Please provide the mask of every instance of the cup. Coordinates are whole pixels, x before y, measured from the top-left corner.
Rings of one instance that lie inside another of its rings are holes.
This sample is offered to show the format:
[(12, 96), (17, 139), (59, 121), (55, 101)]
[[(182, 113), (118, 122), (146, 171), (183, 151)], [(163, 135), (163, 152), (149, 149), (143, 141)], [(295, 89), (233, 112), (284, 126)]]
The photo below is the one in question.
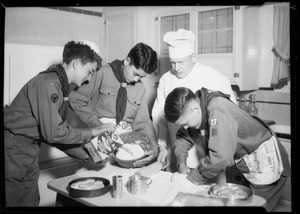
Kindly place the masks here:
[(112, 177), (113, 183), (113, 188), (112, 192), (113, 198), (120, 198), (122, 197), (123, 189), (123, 177), (120, 175), (116, 175)]
[(129, 192), (134, 195), (145, 195), (149, 186), (152, 182), (152, 179), (141, 175), (137, 173), (129, 177)]

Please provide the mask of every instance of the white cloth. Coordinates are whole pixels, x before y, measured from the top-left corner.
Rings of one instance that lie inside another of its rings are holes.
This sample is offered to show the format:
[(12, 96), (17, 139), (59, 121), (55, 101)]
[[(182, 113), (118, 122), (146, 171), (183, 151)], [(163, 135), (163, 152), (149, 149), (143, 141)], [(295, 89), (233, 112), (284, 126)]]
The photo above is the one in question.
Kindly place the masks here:
[(83, 44), (88, 45), (100, 58), (100, 51), (95, 43), (90, 41), (84, 40), (80, 40), (79, 42)]
[(176, 58), (180, 58), (192, 55), (195, 51), (195, 36), (193, 32), (182, 29), (177, 30), (179, 31), (172, 31), (168, 32), (164, 35), (163, 40), (168, 45), (169, 49), (169, 57), (174, 59)]
[(276, 138), (273, 136), (268, 140), (266, 141), (258, 147), (255, 151), (248, 155), (246, 155), (242, 158), (244, 161), (250, 172), (248, 173), (243, 173), (246, 179), (252, 183), (258, 185), (267, 185), (273, 183), (279, 179), (283, 170), (283, 166), (281, 157)]
[[(166, 145), (166, 132), (168, 132), (168, 127), (167, 122), (164, 115), (164, 109), (165, 101), (167, 96), (171, 91), (177, 87), (186, 87), (190, 88), (194, 92), (195, 92), (203, 87), (205, 87), (210, 90), (219, 91), (230, 95), (230, 99), (237, 104), (235, 96), (231, 88), (230, 82), (228, 78), (216, 70), (210, 67), (203, 64), (197, 62), (194, 66), (190, 73), (185, 78), (179, 79), (170, 71), (166, 72), (160, 79), (159, 84), (157, 91), (157, 96), (152, 110), (152, 114), (154, 126), (157, 133), (162, 132), (164, 133), (159, 135), (158, 141), (159, 145)], [(175, 139), (176, 129), (173, 134), (169, 133), (171, 138)]]

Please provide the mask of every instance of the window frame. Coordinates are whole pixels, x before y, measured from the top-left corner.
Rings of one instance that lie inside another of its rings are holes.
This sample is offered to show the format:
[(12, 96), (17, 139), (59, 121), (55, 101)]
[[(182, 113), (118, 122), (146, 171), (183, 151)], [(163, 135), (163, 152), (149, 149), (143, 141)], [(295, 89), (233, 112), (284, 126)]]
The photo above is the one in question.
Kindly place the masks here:
[(162, 41), (161, 30), (161, 19), (162, 17), (179, 15), (188, 13), (189, 15), (189, 30), (190, 30), (194, 33), (196, 38), (195, 45), (195, 49), (198, 55), (202, 55), (198, 52), (198, 13), (201, 12), (209, 11), (213, 10), (233, 8), (233, 25), (232, 29), (233, 31), (232, 52), (228, 53), (205, 53), (205, 56), (212, 57), (223, 57), (221, 56), (231, 57), (235, 55), (236, 51), (237, 38), (236, 37), (237, 32), (236, 31), (236, 24), (237, 26), (235, 15), (236, 17), (236, 12), (235, 6), (225, 5), (223, 6), (195, 6), (179, 7), (175, 6), (171, 7), (164, 7), (161, 9), (156, 11), (155, 15), (156, 23), (157, 46), (158, 52), (160, 57), (165, 58), (163, 57), (168, 57), (168, 54), (161, 54), (162, 52), (161, 48), (162, 49), (161, 45)]

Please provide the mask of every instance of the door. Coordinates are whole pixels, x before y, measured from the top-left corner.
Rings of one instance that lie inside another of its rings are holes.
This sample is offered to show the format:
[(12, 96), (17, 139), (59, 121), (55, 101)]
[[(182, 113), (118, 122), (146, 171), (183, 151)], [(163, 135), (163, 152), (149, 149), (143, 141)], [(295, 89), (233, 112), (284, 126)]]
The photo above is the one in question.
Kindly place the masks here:
[(134, 16), (133, 12), (126, 12), (128, 13), (123, 13), (111, 15), (106, 15), (104, 18), (104, 45), (103, 43), (104, 51), (104, 62), (109, 63), (117, 59), (122, 60), (126, 57), (130, 50), (134, 45)]

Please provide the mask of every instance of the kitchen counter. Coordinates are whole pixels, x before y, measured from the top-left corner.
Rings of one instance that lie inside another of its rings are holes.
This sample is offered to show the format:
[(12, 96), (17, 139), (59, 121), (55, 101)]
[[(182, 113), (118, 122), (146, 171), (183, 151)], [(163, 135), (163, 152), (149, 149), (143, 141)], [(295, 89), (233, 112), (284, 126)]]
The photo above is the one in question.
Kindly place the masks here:
[(287, 125), (282, 125), (275, 124), (268, 126), (276, 133), (289, 134), (290, 136), (291, 132), (291, 127)]
[[(126, 184), (130, 176), (139, 169), (125, 169), (108, 163), (103, 168), (97, 171), (91, 170), (86, 171), (53, 180), (47, 183), (48, 188), (56, 192), (57, 192), (57, 199), (70, 198), (78, 202), (83, 205), (90, 206), (159, 206), (171, 206), (178, 192), (207, 194), (207, 191), (210, 185), (203, 185), (195, 186), (191, 189), (184, 189), (171, 181), (172, 172), (159, 171), (150, 176), (152, 182), (149, 187), (145, 196), (136, 196), (131, 194), (127, 191)], [(123, 175), (123, 194), (122, 198), (118, 199), (113, 198), (111, 192), (101, 196), (90, 198), (71, 198), (68, 193), (67, 186), (72, 180), (83, 177), (102, 177), (108, 179), (112, 184), (112, 175)], [(266, 202), (263, 198), (253, 195), (249, 203), (240, 206), (264, 207)]]

